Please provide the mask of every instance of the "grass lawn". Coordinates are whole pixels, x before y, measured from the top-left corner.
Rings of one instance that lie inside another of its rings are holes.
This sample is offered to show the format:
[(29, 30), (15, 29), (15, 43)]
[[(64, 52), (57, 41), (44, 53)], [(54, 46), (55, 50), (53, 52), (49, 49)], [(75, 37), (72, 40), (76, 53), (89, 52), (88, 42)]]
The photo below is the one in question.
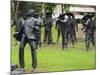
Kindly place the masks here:
[[(86, 51), (84, 46), (84, 42), (78, 42), (75, 47), (74, 49), (71, 45), (68, 46), (68, 50), (62, 50), (61, 47), (61, 40), (60, 42), (58, 45), (54, 45), (53, 47), (48, 46), (40, 48), (42, 49), (37, 50), (37, 57), (38, 65), (35, 71), (36, 72), (45, 72), (60, 71), (78, 70), (80, 70), (95, 69), (96, 67), (96, 60), (95, 62), (96, 58), (95, 60), (96, 53), (94, 48), (92, 47), (91, 46), (89, 51)], [(27, 45), (25, 49), (25, 70), (28, 72), (30, 72), (32, 68), (31, 65), (31, 51), (28, 44)], [(12, 44), (11, 57), (12, 61), (11, 59), (12, 64), (18, 64), (19, 60), (18, 62), (18, 50), (19, 45), (15, 46), (14, 45), (14, 39), (12, 36)], [(53, 36), (55, 42), (56, 40), (56, 32), (53, 28)], [(12, 28), (12, 35), (14, 32), (14, 28)], [(43, 35), (43, 33), (41, 34)], [(41, 37), (43, 38), (43, 36)]]

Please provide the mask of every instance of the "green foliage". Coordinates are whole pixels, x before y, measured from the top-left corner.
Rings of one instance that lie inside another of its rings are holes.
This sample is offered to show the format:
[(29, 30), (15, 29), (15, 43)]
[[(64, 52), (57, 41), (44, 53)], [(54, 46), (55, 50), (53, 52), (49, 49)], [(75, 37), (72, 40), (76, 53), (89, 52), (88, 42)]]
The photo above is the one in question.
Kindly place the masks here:
[(65, 12), (69, 12), (70, 10), (69, 11), (70, 7), (70, 6), (71, 5), (68, 4), (64, 5), (64, 10)]
[(56, 4), (54, 3), (43, 3), (42, 6), (46, 13), (46, 11), (48, 11), (52, 13), (53, 13), (53, 11), (56, 6)]
[[(89, 52), (84, 51), (84, 50), (81, 45), (83, 45), (83, 43), (79, 43), (76, 47), (77, 48), (68, 47), (70, 48), (66, 51), (63, 51), (60, 47), (62, 46), (56, 46), (52, 47), (46, 46), (48, 47), (44, 47), (41, 49), (37, 50), (37, 57), (38, 65), (35, 71), (36, 72), (44, 72), (59, 71), (63, 71), (78, 70), (82, 70), (95, 69), (96, 67), (95, 56), (95, 52), (92, 48), (91, 50), (93, 51), (87, 51)], [(27, 72), (31, 71), (32, 70), (31, 63), (31, 52), (28, 44), (25, 49), (25, 68)], [(14, 45), (12, 48), (12, 63), (14, 64), (18, 64), (18, 46), (15, 47)], [(79, 50), (78, 45), (81, 46)]]
[[(85, 49), (84, 42), (77, 42), (76, 47), (75, 45), (75, 49), (74, 47), (73, 49), (71, 44), (68, 45), (68, 50), (62, 50), (61, 47), (61, 38), (60, 41), (58, 45), (54, 45), (53, 47), (48, 46), (40, 48), (42, 49), (37, 50), (37, 57), (38, 65), (36, 69), (35, 68), (35, 72), (49, 72), (54, 71), (52, 72), (57, 71), (63, 71), (78, 70), (83, 70), (94, 69), (96, 68), (95, 53), (96, 55), (95, 49), (92, 47), (91, 46), (89, 51), (86, 51)], [(26, 45), (25, 50), (25, 68), (26, 72), (30, 73), (32, 69), (31, 64), (31, 51), (29, 45)], [(14, 38), (12, 37), (12, 42), (11, 46), (12, 44), (11, 50), (12, 48), (11, 53), (11, 63), (13, 64), (17, 64), (19, 63), (18, 58), (19, 49), (19, 45), (15, 46), (14, 45)], [(53, 34), (53, 40), (56, 41), (56, 36), (57, 38), (56, 31), (54, 28), (54, 26), (52, 30)], [(43, 38), (44, 31), (42, 28), (42, 40)], [(12, 34), (13, 36), (14, 30), (14, 26), (12, 29)]]
[[(13, 4), (14, 2), (14, 7), (16, 11), (16, 7), (18, 3), (19, 2), (18, 8), (17, 11), (21, 11), (23, 17), (25, 18), (26, 17), (26, 13), (28, 10), (29, 9), (33, 9), (37, 12), (35, 13), (42, 13), (42, 7), (40, 2), (31, 2), (21, 1), (14, 1)], [(13, 13), (11, 8), (11, 12), (12, 14), (16, 14), (15, 13), (14, 11)], [(14, 16), (16, 15), (12, 15)]]

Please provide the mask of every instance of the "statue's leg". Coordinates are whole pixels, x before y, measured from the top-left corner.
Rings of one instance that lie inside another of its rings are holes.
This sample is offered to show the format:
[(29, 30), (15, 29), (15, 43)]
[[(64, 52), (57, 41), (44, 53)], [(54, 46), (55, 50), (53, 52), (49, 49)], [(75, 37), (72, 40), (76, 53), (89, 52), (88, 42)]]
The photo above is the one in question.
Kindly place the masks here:
[(45, 29), (44, 35), (43, 46), (45, 46), (47, 41), (48, 33)]
[(53, 41), (52, 35), (52, 31), (51, 29), (48, 33), (48, 44), (51, 45), (52, 45), (52, 39)]
[(86, 50), (88, 51), (90, 44), (90, 37), (88, 33), (87, 33), (85, 37), (85, 42)]
[(74, 44), (75, 40), (75, 36), (73, 31), (72, 30), (70, 37), (71, 37), (71, 41), (74, 48), (75, 42)]
[(20, 68), (24, 68), (25, 65), (24, 60), (24, 49), (27, 42), (27, 38), (26, 40), (25, 36), (22, 36), (22, 38), (20, 42), (19, 53), (19, 66)]
[(61, 33), (59, 29), (58, 28), (57, 35), (57, 45), (59, 43), (60, 33)]
[(31, 50), (32, 62), (32, 66), (34, 70), (37, 66), (37, 60), (36, 47), (36, 41), (34, 40), (29, 40), (29, 43)]

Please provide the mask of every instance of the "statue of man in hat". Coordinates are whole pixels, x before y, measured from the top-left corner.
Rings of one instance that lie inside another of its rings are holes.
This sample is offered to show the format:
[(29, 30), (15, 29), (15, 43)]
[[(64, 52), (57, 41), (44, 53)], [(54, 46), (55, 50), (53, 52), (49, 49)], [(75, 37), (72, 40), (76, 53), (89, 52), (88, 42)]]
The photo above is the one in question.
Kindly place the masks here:
[(33, 71), (37, 66), (37, 62), (36, 49), (36, 38), (35, 31), (38, 30), (38, 27), (35, 26), (38, 26), (39, 22), (35, 17), (32, 16), (35, 14), (35, 11), (31, 9), (27, 12), (26, 16), (27, 14), (27, 17), (25, 21), (24, 20), (24, 24), (22, 28), (22, 33), (21, 34), (22, 36), (20, 41), (19, 52), (19, 65), (20, 69), (19, 67), (20, 71), (24, 71), (25, 64), (24, 59), (24, 49), (27, 43), (28, 43), (31, 49), (32, 64)]

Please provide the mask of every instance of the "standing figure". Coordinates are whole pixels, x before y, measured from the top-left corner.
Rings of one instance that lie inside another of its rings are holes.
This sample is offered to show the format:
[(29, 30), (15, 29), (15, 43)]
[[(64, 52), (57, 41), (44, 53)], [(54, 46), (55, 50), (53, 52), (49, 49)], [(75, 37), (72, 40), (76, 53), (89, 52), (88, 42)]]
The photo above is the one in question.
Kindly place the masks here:
[(84, 30), (85, 36), (85, 44), (87, 52), (90, 46), (90, 41), (95, 48), (95, 39), (94, 34), (95, 30), (96, 26), (95, 28), (95, 22), (91, 19), (93, 18), (88, 18), (86, 22), (83, 21), (82, 24), (83, 22), (83, 26), (82, 30)]
[(66, 44), (68, 47), (69, 37), (70, 37), (73, 47), (74, 45), (74, 41), (75, 39), (73, 31), (73, 24), (74, 26), (73, 21), (72, 19), (69, 15), (66, 23), (65, 22), (66, 28), (65, 26), (66, 30), (65, 33), (66, 31)]
[(50, 12), (46, 12), (46, 16), (44, 20), (45, 23), (48, 22), (45, 26), (44, 29), (44, 38), (43, 43), (45, 47), (46, 43), (49, 45), (52, 45), (53, 38), (52, 37), (52, 21), (50, 22), (47, 21), (52, 20), (52, 13)]
[(24, 59), (24, 49), (27, 43), (29, 43), (29, 45), (31, 49), (32, 64), (33, 71), (37, 66), (37, 61), (36, 48), (36, 34), (35, 33), (37, 29), (38, 29), (36, 25), (40, 24), (39, 23), (37, 19), (32, 16), (35, 14), (35, 11), (31, 9), (27, 12), (27, 17), (22, 28), (22, 36), (20, 41), (19, 52), (19, 66), (21, 71), (24, 71), (25, 64)]
[(62, 46), (64, 47), (61, 47), (67, 49), (69, 38), (70, 37), (72, 44), (74, 47), (75, 35), (76, 35), (75, 32), (75, 21), (70, 17), (72, 16), (67, 15), (63, 15), (63, 17), (60, 21), (62, 22), (61, 28), (62, 26)]
[(69, 17), (70, 21), (69, 19), (70, 25), (69, 24), (70, 28), (70, 33), (69, 36), (70, 34), (69, 38), (71, 39), (71, 41), (74, 48), (75, 42), (77, 40), (76, 35), (76, 31), (78, 31), (78, 26), (76, 20), (75, 21), (74, 17), (71, 16)]
[[(12, 28), (15, 24), (15, 32), (19, 32), (20, 31), (23, 24), (24, 24), (24, 20), (21, 15), (21, 13), (22, 12), (18, 11), (17, 10), (14, 22), (12, 25)], [(15, 45), (17, 45), (17, 40), (15, 38)]]
[(65, 49), (67, 49), (67, 40), (66, 36), (67, 38), (66, 31), (66, 23), (68, 19), (67, 17), (66, 19), (64, 14), (60, 15), (58, 18), (59, 22), (61, 25), (61, 29), (62, 41), (62, 47), (63, 51)]
[(56, 25), (55, 28), (57, 31), (57, 42), (56, 40), (57, 44), (58, 44), (61, 32), (61, 23), (59, 19), (56, 21)]

